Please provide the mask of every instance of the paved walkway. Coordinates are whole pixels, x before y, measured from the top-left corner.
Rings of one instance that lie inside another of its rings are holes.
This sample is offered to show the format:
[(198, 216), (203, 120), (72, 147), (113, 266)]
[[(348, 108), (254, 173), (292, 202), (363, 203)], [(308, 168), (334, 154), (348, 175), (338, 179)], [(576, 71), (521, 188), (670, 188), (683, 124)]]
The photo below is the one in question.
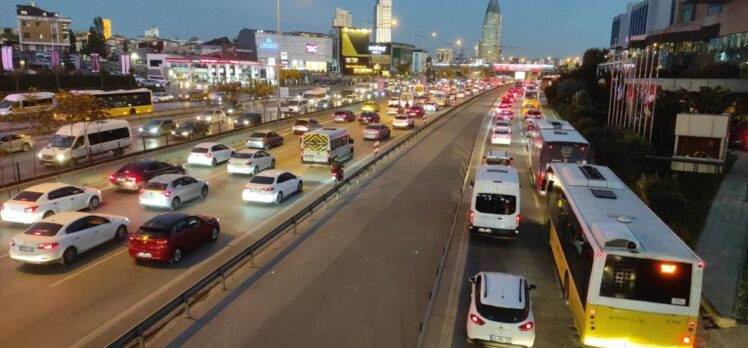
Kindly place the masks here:
[(719, 314), (725, 318), (734, 318), (736, 302), (740, 284), (748, 240), (748, 202), (745, 201), (748, 189), (748, 153), (742, 152), (737, 152), (738, 159), (722, 182), (716, 197), (711, 206), (707, 220), (696, 247), (696, 253), (704, 259), (706, 267), (704, 275), (703, 294)]

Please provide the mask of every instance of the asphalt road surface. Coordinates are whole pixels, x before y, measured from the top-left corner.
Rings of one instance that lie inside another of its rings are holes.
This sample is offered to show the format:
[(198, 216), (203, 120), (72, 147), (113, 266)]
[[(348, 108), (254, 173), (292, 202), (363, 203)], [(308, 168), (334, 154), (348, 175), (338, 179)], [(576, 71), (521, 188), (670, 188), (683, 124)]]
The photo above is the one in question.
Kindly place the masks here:
[(483, 118), (497, 93), (490, 92), (454, 115), (443, 125), (409, 149), (399, 152), (397, 159), (370, 181), (354, 190), (336, 209), (300, 237), (301, 242), (265, 266), (264, 274), (221, 303), (168, 342), (158, 342), (155, 346), (225, 347), (413, 347), (416, 342), (422, 317), (429, 299), (429, 294), (458, 200), (474, 139)]
[[(24, 231), (24, 226), (0, 223), (0, 337), (1, 347), (35, 347), (68, 346), (78, 343), (96, 347), (109, 342), (90, 341), (96, 331), (106, 328), (117, 334), (121, 334), (226, 260), (261, 237), (273, 227), (296, 212), (299, 208), (315, 199), (332, 184), (328, 168), (304, 166), (300, 163), (298, 136), (290, 135), (290, 128), (278, 129), (285, 138), (285, 145), (269, 150), (276, 157), (277, 169), (287, 170), (300, 176), (304, 182), (304, 192), (291, 197), (280, 205), (266, 205), (246, 204), (241, 200), (241, 190), (249, 178), (245, 176), (228, 175), (224, 164), (214, 168), (188, 167), (187, 174), (210, 181), (210, 192), (206, 200), (186, 203), (180, 211), (210, 215), (220, 218), (222, 234), (217, 242), (186, 255), (179, 265), (138, 265), (128, 255), (126, 245), (112, 243), (82, 255), (76, 263), (70, 267), (25, 265), (14, 262), (8, 257), (8, 242), (16, 234)], [(128, 216), (134, 228), (162, 211), (154, 209), (145, 209), (138, 205), (137, 195), (103, 188), (103, 202), (97, 212)], [(371, 159), (373, 144), (362, 140), (362, 126), (355, 123), (335, 125), (348, 128), (355, 142), (354, 159), (346, 165), (351, 170)], [(382, 150), (407, 131), (392, 131), (392, 138), (382, 142)], [(329, 112), (314, 116), (324, 125), (332, 125)], [(392, 117), (382, 112), (384, 123), (390, 125)], [(185, 150), (182, 163), (188, 154)], [(357, 113), (359, 107), (351, 107)], [(416, 120), (416, 126), (424, 122)]]

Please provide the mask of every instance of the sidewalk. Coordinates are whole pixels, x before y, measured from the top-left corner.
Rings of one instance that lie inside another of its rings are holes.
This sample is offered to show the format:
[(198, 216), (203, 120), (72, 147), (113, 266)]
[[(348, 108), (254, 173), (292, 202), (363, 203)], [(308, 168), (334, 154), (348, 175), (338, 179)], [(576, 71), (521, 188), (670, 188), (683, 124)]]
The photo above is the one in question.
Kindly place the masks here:
[(736, 305), (746, 253), (746, 246), (748, 242), (748, 204), (745, 200), (748, 189), (748, 153), (742, 152), (736, 152), (738, 158), (728, 174), (723, 179), (716, 197), (711, 206), (704, 229), (697, 243), (695, 252), (705, 261), (705, 269), (702, 295), (722, 318), (735, 319), (735, 313)]

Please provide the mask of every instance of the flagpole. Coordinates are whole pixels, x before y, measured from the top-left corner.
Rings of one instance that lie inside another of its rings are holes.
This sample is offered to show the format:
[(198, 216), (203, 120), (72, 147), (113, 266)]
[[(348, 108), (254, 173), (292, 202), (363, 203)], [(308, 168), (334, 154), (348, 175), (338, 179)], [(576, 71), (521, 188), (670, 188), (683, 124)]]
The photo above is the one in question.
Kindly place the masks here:
[[(652, 107), (652, 111), (650, 124), (649, 139), (650, 144), (652, 140), (653, 131), (653, 127), (656, 107), (657, 97), (657, 93), (660, 88), (655, 88), (654, 99)], [(660, 49), (655, 42), (655, 49), (654, 53), (656, 57), (655, 60), (656, 67), (655, 74), (655, 83), (658, 81), (660, 68), (659, 66), (660, 58)]]
[[(615, 85), (614, 84), (614, 68), (609, 71), (610, 80), (609, 85), (610, 85), (609, 100), (607, 119), (607, 126), (610, 127), (611, 125), (611, 115), (612, 105), (614, 98)], [(610, 66), (615, 67), (615, 64)]]
[(652, 67), (651, 50), (648, 45), (646, 48), (646, 64), (645, 81), (644, 98), (642, 102), (641, 108), (642, 122), (637, 132), (641, 132), (641, 137), (644, 138), (646, 137), (647, 118), (645, 114), (645, 110), (647, 107), (647, 100), (649, 96), (650, 91), (651, 81)]

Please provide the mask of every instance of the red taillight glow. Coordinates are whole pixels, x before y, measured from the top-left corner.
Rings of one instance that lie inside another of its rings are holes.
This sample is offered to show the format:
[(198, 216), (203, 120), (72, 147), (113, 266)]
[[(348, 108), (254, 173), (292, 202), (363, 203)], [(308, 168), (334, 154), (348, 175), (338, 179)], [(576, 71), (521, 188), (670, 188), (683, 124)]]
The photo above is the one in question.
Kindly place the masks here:
[(475, 213), (474, 211), (470, 211), (469, 214), (469, 219), (471, 224), (472, 224), (474, 219)]
[(479, 317), (475, 314), (470, 314), (470, 320), (474, 323), (481, 326), (485, 324), (485, 322)]
[(697, 266), (700, 268), (704, 268), (705, 265), (703, 261), (702, 262), (698, 262)]
[(520, 331), (528, 331), (533, 329), (534, 327), (534, 322), (530, 321), (518, 327)]
[(12, 240), (9, 242), (10, 246), (10, 247), (14, 247), (15, 246), (15, 242), (16, 241)]
[(270, 192), (274, 190), (274, 188), (272, 187), (263, 187), (261, 190), (263, 191)]
[(171, 192), (169, 191), (164, 191), (162, 192), (163, 196), (168, 197), (172, 196), (171, 195)]
[(515, 217), (515, 222), (517, 226), (519, 226), (521, 219), (521, 214), (517, 214), (516, 219)]
[(48, 250), (52, 250), (57, 247), (59, 243), (55, 242), (51, 243), (40, 243), (37, 245), (37, 249)]
[(37, 211), (39, 207), (36, 205), (28, 207), (27, 206), (24, 210), (25, 213), (33, 213)]
[(116, 179), (115, 175), (110, 175), (109, 177), (109, 181), (112, 182), (114, 182)]
[(212, 153), (208, 153), (204, 154), (204, 156), (208, 158), (212, 158)]
[(598, 252), (597, 255), (599, 257), (603, 257), (604, 255), (604, 253), (602, 252)]
[(244, 165), (252, 165), (253, 162), (249, 161), (244, 163), (246, 164)]
[(137, 182), (138, 180), (138, 178), (134, 176), (128, 176), (127, 179), (128, 182)]

